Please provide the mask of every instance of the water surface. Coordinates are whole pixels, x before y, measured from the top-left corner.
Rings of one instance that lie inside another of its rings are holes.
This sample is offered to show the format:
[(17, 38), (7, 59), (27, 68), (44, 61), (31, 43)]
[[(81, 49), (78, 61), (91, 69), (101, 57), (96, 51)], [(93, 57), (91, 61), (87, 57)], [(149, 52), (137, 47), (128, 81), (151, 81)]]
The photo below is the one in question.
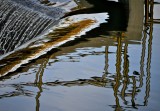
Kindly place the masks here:
[[(0, 110), (5, 111), (18, 111), (22, 110), (27, 111), (96, 111), (132, 111), (136, 110), (141, 111), (159, 111), (159, 101), (160, 97), (159, 94), (160, 90), (157, 85), (160, 84), (158, 79), (159, 77), (159, 59), (160, 46), (159, 42), (160, 40), (159, 35), (160, 25), (156, 24), (144, 25), (144, 15), (137, 9), (140, 15), (132, 15), (136, 10), (127, 4), (125, 7), (126, 9), (126, 13), (128, 12), (126, 7), (130, 7), (131, 10), (129, 14), (126, 14), (127, 20), (122, 20), (120, 16), (118, 20), (124, 22), (115, 25), (110, 18), (104, 23), (92, 30), (79, 37), (76, 40), (68, 42), (60, 47), (55, 48), (44, 55), (26, 64), (21, 66), (15, 71), (1, 78), (0, 83)], [(115, 12), (111, 14), (109, 13), (110, 17), (114, 17)], [(112, 1), (111, 3), (118, 3)], [(135, 6), (139, 7), (136, 3)], [(82, 13), (83, 12), (75, 12), (77, 13)], [(98, 10), (94, 11), (97, 13)]]

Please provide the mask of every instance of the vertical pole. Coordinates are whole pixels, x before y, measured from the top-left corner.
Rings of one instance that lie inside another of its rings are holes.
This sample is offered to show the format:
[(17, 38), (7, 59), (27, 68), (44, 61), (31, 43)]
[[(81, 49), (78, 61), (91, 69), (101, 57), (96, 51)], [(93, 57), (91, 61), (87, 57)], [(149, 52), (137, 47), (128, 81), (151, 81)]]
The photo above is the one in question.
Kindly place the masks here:
[(123, 82), (123, 86), (121, 91), (121, 95), (124, 102), (127, 103), (127, 101), (125, 99), (125, 92), (127, 88), (129, 81), (129, 75), (128, 77), (129, 69), (129, 62), (127, 52), (128, 54), (128, 43), (125, 43), (124, 50), (124, 61), (123, 70), (124, 68), (123, 73), (123, 78), (124, 78)]
[(145, 0), (145, 24), (147, 25), (149, 17), (149, 0)]
[(116, 75), (115, 80), (116, 82), (113, 88), (114, 92), (114, 94), (116, 101), (116, 110), (114, 111), (120, 111), (121, 107), (119, 101), (118, 94), (118, 90), (120, 85), (121, 75), (121, 59), (122, 45), (121, 36), (118, 36), (117, 39), (118, 44), (117, 49), (117, 53), (116, 58), (117, 56), (116, 65)]
[(109, 60), (108, 55), (109, 46), (106, 46), (105, 49), (105, 64), (104, 71), (105, 71), (103, 75), (102, 76), (102, 81), (105, 81), (106, 79), (107, 73), (108, 75), (108, 71), (109, 63), (108, 65)]

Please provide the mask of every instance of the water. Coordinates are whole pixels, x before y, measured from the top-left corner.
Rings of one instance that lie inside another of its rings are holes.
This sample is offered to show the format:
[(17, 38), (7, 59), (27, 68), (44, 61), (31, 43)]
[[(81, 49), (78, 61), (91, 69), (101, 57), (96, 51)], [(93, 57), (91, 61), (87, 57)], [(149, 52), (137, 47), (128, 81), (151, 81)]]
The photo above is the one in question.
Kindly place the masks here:
[(23, 1), (19, 0), (1, 0), (0, 3), (0, 10), (1, 8), (0, 17), (0, 47), (1, 55), (12, 51), (23, 44), (36, 37), (49, 28), (55, 24), (57, 20), (59, 20), (65, 14), (65, 10), (62, 9), (57, 6), (58, 7), (49, 7), (41, 5), (39, 2), (37, 4), (36, 0), (30, 1), (32, 0), (27, 0)]
[[(0, 110), (5, 111), (18, 111), (22, 110), (27, 111), (96, 111), (126, 111), (132, 111), (136, 110), (141, 111), (159, 111), (159, 101), (160, 97), (159, 94), (160, 90), (157, 86), (159, 84), (159, 66), (160, 62), (158, 61), (160, 49), (159, 41), (160, 25), (156, 23), (145, 26), (143, 22), (144, 21), (143, 10), (140, 12), (141, 7), (140, 3), (144, 3), (135, 0), (133, 5), (132, 1), (129, 1), (131, 6), (125, 5), (127, 14), (127, 7), (129, 7), (131, 13), (124, 15), (129, 18), (125, 20), (120, 18), (118, 20), (123, 22), (114, 25), (110, 19), (115, 17), (116, 10), (111, 15), (109, 12), (109, 19), (98, 27), (84, 34), (79, 38), (73, 41), (68, 42), (61, 46), (50, 51), (46, 54), (26, 64), (21, 66), (15, 71), (1, 78), (0, 83)], [(96, 13), (100, 10), (91, 9), (94, 10)], [(107, 2), (113, 4), (117, 2)], [(77, 13), (81, 13), (84, 11), (76, 12)], [(155, 15), (158, 19), (158, 15)], [(136, 10), (134, 10), (136, 6)], [(133, 13), (137, 12), (137, 14)]]

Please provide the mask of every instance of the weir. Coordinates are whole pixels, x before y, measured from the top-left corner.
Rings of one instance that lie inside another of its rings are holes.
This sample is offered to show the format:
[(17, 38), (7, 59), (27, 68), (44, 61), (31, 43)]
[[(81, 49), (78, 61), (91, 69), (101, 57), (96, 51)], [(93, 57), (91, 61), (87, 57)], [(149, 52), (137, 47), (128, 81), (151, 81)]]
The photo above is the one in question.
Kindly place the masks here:
[(51, 26), (60, 18), (64, 15), (64, 10), (56, 7), (49, 7), (45, 6), (42, 4), (35, 2), (37, 0), (0, 0), (0, 55), (2, 55), (8, 52), (12, 51), (16, 48), (20, 46), (30, 40), (34, 38), (41, 33)]

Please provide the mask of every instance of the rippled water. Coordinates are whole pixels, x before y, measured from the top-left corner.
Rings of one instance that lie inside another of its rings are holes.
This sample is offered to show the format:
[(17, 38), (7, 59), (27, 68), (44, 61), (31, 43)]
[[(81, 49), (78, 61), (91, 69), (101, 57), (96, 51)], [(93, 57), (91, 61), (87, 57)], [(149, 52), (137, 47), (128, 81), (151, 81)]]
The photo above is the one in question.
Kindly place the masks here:
[[(144, 25), (144, 17), (140, 11), (138, 8), (144, 8), (134, 2), (135, 4), (131, 6), (126, 5), (126, 14), (128, 11), (127, 7), (130, 7), (130, 13), (125, 15), (127, 20), (121, 18), (121, 16), (117, 17), (117, 20), (112, 18), (116, 17), (116, 13), (125, 11), (116, 11), (119, 8), (112, 10), (108, 9), (107, 11), (110, 12), (115, 11), (109, 15), (109, 19), (98, 27), (79, 37), (75, 41), (68, 42), (60, 47), (54, 49), (37, 59), (33, 60), (27, 64), (21, 66), (15, 71), (0, 79), (0, 110), (5, 111), (46, 111), (120, 111), (130, 111), (134, 110), (143, 111), (158, 111), (160, 107), (159, 106), (160, 94), (159, 96), (160, 89), (158, 88), (159, 82), (159, 59), (160, 46), (159, 42), (160, 40), (159, 35), (160, 25), (156, 23), (147, 25)], [(107, 3), (117, 6), (122, 9), (117, 2), (111, 2)], [(88, 11), (91, 12), (94, 10), (97, 14), (98, 11), (102, 12), (100, 9), (98, 10), (93, 9)], [(122, 21), (115, 24), (112, 21)], [(84, 13), (82, 10), (75, 13)], [(138, 13), (134, 15), (135, 11)], [(133, 9), (137, 8), (137, 11)], [(90, 0), (87, 2), (90, 3)]]

